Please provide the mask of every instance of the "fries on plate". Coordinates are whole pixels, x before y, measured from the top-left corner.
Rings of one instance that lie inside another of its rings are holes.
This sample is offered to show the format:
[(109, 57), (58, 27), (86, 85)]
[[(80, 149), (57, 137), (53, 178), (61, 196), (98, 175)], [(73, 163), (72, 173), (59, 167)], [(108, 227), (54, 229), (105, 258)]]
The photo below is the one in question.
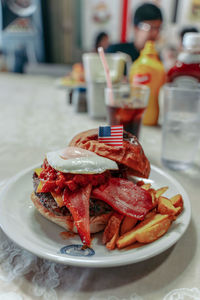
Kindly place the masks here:
[(183, 200), (180, 194), (175, 195), (170, 198), (164, 197), (163, 194), (167, 191), (168, 187), (167, 186), (156, 189), (158, 190), (152, 188), (151, 184), (148, 183), (146, 184), (140, 181), (138, 185), (142, 188), (149, 191), (152, 197), (153, 209), (145, 216), (144, 220), (140, 221), (134, 218), (127, 216), (123, 217), (118, 214), (113, 214), (110, 219), (104, 231), (103, 236), (103, 243), (106, 244), (107, 249), (112, 250), (116, 248), (121, 249), (129, 247), (135, 243), (139, 243), (144, 244), (150, 243), (158, 239), (162, 236), (167, 233), (168, 230), (173, 222), (183, 210)]

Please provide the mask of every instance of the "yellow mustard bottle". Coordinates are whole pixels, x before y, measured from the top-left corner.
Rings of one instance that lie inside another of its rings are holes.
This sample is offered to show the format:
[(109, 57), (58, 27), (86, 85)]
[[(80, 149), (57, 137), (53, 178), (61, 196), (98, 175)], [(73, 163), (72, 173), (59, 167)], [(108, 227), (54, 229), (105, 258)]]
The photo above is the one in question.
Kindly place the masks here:
[(150, 94), (148, 104), (143, 117), (143, 121), (142, 121), (144, 125), (157, 125), (158, 120), (159, 116), (159, 93), (160, 87), (164, 84), (166, 79), (166, 75), (164, 67), (159, 58), (153, 41), (147, 41), (144, 48), (141, 52), (139, 57), (133, 64), (130, 69), (129, 78), (130, 84), (144, 84), (150, 87)]

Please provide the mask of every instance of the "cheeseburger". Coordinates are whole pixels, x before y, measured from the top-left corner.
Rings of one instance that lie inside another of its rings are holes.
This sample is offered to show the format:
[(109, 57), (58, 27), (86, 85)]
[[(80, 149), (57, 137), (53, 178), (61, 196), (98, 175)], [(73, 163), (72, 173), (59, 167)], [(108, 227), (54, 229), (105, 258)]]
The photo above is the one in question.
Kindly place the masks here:
[(68, 231), (78, 233), (84, 245), (90, 246), (91, 241), (90, 234), (103, 231), (111, 215), (116, 212), (124, 216), (129, 216), (137, 219), (141, 221), (152, 207), (152, 198), (148, 191), (141, 188), (128, 179), (130, 175), (148, 178), (150, 171), (150, 165), (139, 142), (135, 136), (124, 131), (122, 147), (111, 146), (98, 141), (98, 129), (94, 129), (77, 134), (72, 140), (67, 148), (60, 150), (47, 153), (41, 168), (36, 169), (33, 175), (33, 180), (34, 190), (30, 196), (36, 208), (43, 216), (64, 228)]

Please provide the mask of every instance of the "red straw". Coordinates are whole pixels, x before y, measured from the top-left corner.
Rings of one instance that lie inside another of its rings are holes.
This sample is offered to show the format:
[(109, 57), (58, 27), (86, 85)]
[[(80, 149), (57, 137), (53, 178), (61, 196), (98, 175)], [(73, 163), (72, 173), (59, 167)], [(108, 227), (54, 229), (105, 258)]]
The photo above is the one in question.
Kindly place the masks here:
[(110, 99), (113, 104), (114, 102), (114, 100), (112, 87), (112, 83), (110, 75), (110, 73), (107, 61), (105, 55), (104, 51), (102, 47), (100, 47), (99, 46), (98, 51), (103, 67), (104, 67), (105, 77), (106, 75), (107, 86), (110, 90)]

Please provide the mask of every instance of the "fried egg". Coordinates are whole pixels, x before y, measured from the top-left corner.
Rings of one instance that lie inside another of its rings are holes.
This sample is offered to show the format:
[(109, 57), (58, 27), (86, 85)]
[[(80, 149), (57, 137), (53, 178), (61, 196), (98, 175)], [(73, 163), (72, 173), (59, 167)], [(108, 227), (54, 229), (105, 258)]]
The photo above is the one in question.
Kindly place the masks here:
[(64, 173), (87, 174), (95, 174), (102, 173), (107, 170), (118, 170), (118, 166), (116, 162), (107, 158), (100, 156), (93, 152), (83, 149), (76, 147), (68, 147), (61, 150), (49, 152), (45, 155), (50, 166), (56, 170)]

